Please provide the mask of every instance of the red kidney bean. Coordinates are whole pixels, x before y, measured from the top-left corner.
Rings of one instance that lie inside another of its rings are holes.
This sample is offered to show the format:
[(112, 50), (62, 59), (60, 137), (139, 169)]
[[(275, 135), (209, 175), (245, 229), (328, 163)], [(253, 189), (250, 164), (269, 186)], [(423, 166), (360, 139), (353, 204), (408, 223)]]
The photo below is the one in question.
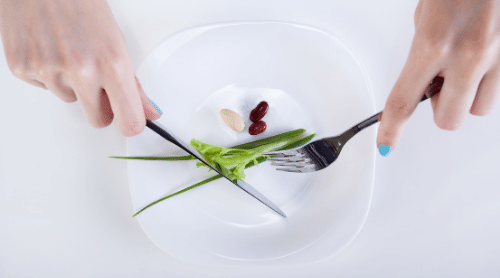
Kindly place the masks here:
[(268, 111), (269, 107), (268, 103), (265, 101), (263, 101), (259, 103), (256, 108), (253, 109), (250, 114), (250, 120), (253, 122), (258, 122), (265, 116)]
[(262, 133), (266, 130), (267, 126), (266, 122), (262, 121), (260, 121), (253, 123), (249, 128), (249, 133), (252, 135), (257, 135)]

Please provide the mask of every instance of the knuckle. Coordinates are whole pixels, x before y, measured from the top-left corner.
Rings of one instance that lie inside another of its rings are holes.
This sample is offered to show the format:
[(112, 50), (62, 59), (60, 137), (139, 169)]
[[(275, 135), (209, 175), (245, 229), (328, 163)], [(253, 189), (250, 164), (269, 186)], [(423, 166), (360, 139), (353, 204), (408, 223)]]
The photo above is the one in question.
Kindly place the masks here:
[(14, 76), (22, 80), (25, 80), (29, 78), (29, 73), (24, 69), (26, 68), (20, 67), (11, 67), (11, 71)]
[(393, 139), (398, 137), (398, 133), (392, 130), (386, 128), (384, 129), (380, 129), (378, 135), (378, 137), (384, 141), (392, 141)]
[(94, 64), (90, 62), (87, 62), (83, 63), (75, 63), (69, 71), (72, 78), (77, 78), (83, 81), (83, 83), (88, 84), (88, 83), (92, 84), (92, 83), (96, 82), (97, 76), (98, 76), (95, 64)]
[(48, 85), (48, 89), (52, 92), (62, 101), (67, 103), (71, 103), (77, 101), (77, 97), (75, 93), (72, 88), (69, 87), (59, 86), (57, 84), (53, 86)]
[(134, 70), (131, 62), (126, 51), (122, 50), (108, 50), (103, 53), (102, 56), (103, 57), (100, 62), (102, 68), (107, 75), (111, 78), (120, 80), (124, 78), (129, 72)]
[(109, 47), (99, 51), (99, 55), (100, 59), (101, 60), (108, 64), (113, 65), (119, 65), (123, 63), (126, 59), (127, 55), (126, 49), (123, 49), (123, 47), (117, 46), (115, 47)]
[(65, 95), (62, 97), (61, 98), (62, 101), (66, 103), (72, 103), (77, 101), (77, 98), (75, 94), (71, 94), (73, 95)]
[(139, 134), (144, 130), (145, 126), (145, 119), (142, 121), (138, 119), (133, 119), (135, 120), (130, 120), (126, 122), (126, 125), (122, 130), (123, 135), (127, 137), (131, 137), (135, 136)]
[(115, 47), (110, 47), (104, 50), (103, 52), (104, 56), (102, 57), (105, 57), (109, 60), (107, 61), (113, 62), (113, 61), (117, 62), (121, 61), (123, 56), (124, 56), (124, 50), (119, 46)]
[(462, 125), (461, 121), (460, 121), (455, 118), (444, 117), (437, 115), (434, 116), (434, 121), (437, 127), (438, 127), (443, 130), (447, 130), (452, 131), (458, 130), (461, 126)]
[(62, 101), (64, 101), (66, 103), (73, 103), (77, 101), (76, 97), (72, 97), (74, 98), (63, 98)]
[(57, 85), (57, 80), (58, 76), (60, 73), (59, 68), (53, 65), (46, 65), (48, 66), (40, 67), (38, 68), (37, 75), (38, 79), (44, 83), (51, 85)]
[(4, 50), (7, 64), (9, 68), (13, 75), (23, 80), (27, 75), (29, 68), (28, 69), (27, 64), (28, 59), (25, 50), (21, 48), (10, 45), (5, 45)]
[(46, 65), (44, 61), (39, 58), (33, 58), (26, 63), (27, 71), (31, 74), (37, 78), (39, 78), (43, 70)]
[(7, 59), (7, 63), (10, 70), (14, 76), (18, 78), (23, 80), (28, 79), (29, 75), (29, 69), (26, 64), (17, 59)]
[(444, 41), (434, 41), (436, 42), (432, 42), (428, 45), (427, 45), (425, 53), (424, 53), (426, 57), (430, 57), (433, 59), (440, 59), (444, 58), (449, 55), (450, 49), (450, 44)]
[(422, 52), (422, 57), (426, 58), (431, 61), (437, 59), (446, 57), (450, 53), (451, 44), (447, 37), (437, 31), (431, 32), (428, 31), (422, 34), (419, 34), (416, 38), (418, 44)]
[(458, 50), (460, 58), (465, 60), (470, 63), (474, 63), (477, 64), (488, 59), (494, 51), (493, 50), (493, 43), (486, 38), (482, 37), (475, 39), (468, 39), (461, 43)]
[(110, 61), (110, 75), (116, 79), (117, 80), (123, 80), (128, 73), (129, 73), (131, 66), (126, 59), (121, 57)]
[(405, 118), (410, 116), (412, 111), (411, 107), (410, 106), (406, 100), (401, 97), (393, 97), (388, 99), (387, 104), (387, 108), (390, 112), (393, 115), (400, 118)]

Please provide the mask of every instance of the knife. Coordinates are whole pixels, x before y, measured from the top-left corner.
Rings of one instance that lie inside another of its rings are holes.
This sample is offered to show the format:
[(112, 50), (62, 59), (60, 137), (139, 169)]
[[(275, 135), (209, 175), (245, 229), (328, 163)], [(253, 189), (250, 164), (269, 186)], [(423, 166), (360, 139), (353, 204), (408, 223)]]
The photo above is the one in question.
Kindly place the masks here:
[(220, 175), (249, 194), (274, 211), (285, 218), (287, 218), (283, 211), (262, 194), (245, 181), (239, 180), (235, 182), (230, 179), (220, 171), (210, 164), (201, 156), (197, 150), (188, 144), (184, 143), (181, 139), (175, 137), (172, 133), (168, 132), (166, 128), (157, 122), (146, 120), (146, 126), (170, 142), (174, 144), (184, 150), (209, 167), (215, 171)]

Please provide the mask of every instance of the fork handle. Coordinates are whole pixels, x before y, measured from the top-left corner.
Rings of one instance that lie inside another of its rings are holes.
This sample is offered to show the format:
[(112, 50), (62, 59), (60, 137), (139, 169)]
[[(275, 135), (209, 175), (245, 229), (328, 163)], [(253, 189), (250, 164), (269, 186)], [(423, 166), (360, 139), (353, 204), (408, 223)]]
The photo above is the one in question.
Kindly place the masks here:
[[(443, 85), (444, 79), (444, 78), (437, 76), (433, 79), (433, 80), (428, 87), (428, 88), (420, 101), (421, 102), (422, 102), (433, 96), (438, 93), (439, 93)], [(378, 113), (356, 125), (356, 126), (352, 128), (355, 129), (356, 133), (380, 121), (382, 116), (383, 111), (382, 111)]]

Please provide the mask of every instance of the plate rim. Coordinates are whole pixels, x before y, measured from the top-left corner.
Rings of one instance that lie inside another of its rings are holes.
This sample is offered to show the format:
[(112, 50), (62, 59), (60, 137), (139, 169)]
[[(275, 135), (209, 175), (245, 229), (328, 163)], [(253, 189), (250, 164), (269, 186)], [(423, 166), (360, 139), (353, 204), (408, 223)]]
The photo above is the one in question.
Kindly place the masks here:
[[(368, 93), (372, 111), (376, 111), (373, 87), (371, 80), (366, 67), (357, 53), (351, 50), (345, 42), (340, 39), (340, 35), (334, 31), (325, 29), (317, 26), (290, 21), (270, 20), (238, 20), (236, 21), (224, 21), (192, 26), (176, 31), (167, 36), (159, 42), (149, 51), (136, 69), (137, 73), (146, 63), (149, 56), (161, 49), (162, 45), (181, 34), (200, 29), (210, 28), (206, 31), (223, 27), (242, 25), (257, 25), (274, 24), (292, 26), (297, 28), (309, 30), (320, 33), (336, 41), (343, 49), (349, 53), (356, 63), (364, 78), (364, 84)], [(192, 242), (190, 243), (204, 250), (212, 255), (227, 261), (229, 263), (205, 263), (189, 260), (185, 258), (172, 255), (159, 245), (149, 235), (138, 217), (137, 221), (144, 233), (150, 241), (167, 255), (186, 262), (204, 265), (217, 266), (233, 266), (237, 265), (242, 266), (261, 266), (280, 267), (290, 265), (281, 263), (282, 259), (298, 253), (314, 245), (328, 234), (333, 227), (329, 227), (326, 232), (315, 240), (303, 247), (285, 255), (269, 259), (244, 259), (232, 258), (213, 253), (205, 248), (197, 245)], [(296, 263), (293, 265), (310, 265), (320, 263), (327, 260), (341, 252), (355, 240), (364, 226), (371, 208), (375, 183), (376, 155), (374, 148), (371, 155), (372, 164), (371, 168), (372, 172), (370, 180), (369, 195), (366, 210), (358, 228), (352, 235), (350, 239), (343, 244), (337, 251), (312, 262)], [(132, 187), (129, 183), (129, 192), (131, 197), (132, 205), (135, 211), (134, 197), (132, 199)], [(127, 174), (128, 180), (130, 183), (130, 161), (127, 160)], [(129, 155), (130, 147), (129, 140), (127, 140), (126, 151)], [(279, 262), (270, 265), (269, 262)]]

